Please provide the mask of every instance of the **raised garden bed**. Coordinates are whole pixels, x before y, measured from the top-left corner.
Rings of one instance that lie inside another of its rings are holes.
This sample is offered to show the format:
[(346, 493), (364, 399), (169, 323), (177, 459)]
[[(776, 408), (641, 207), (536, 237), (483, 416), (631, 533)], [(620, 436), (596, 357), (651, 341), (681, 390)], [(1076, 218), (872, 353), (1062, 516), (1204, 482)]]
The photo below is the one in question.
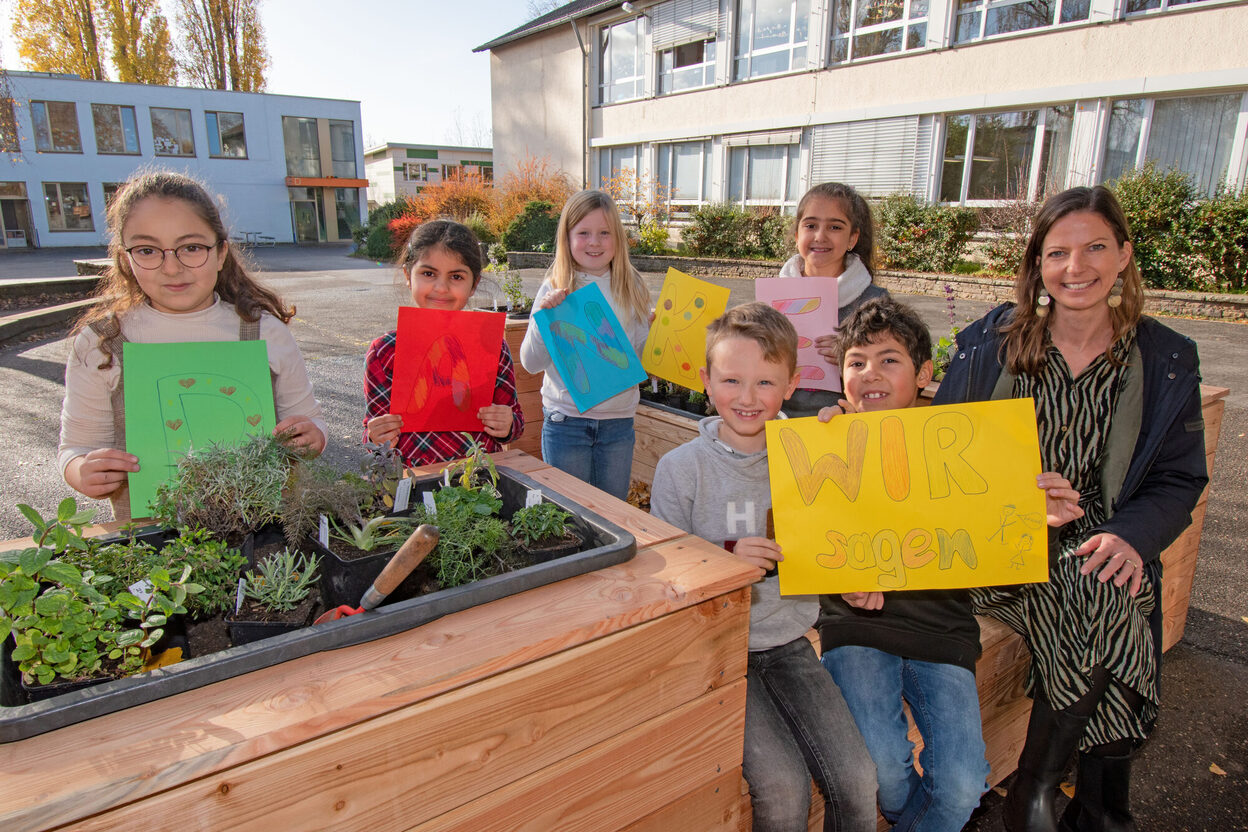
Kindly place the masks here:
[[(637, 547), (633, 535), (569, 498), (515, 470), (500, 467), (499, 489), (503, 493), (505, 517), (524, 501), (530, 490), (539, 490), (543, 502), (553, 502), (573, 515), (572, 527), (582, 542), (581, 551), (452, 588), (407, 598), (397, 595), (373, 612), (296, 630), (133, 676), (58, 695), (40, 702), (0, 707), (0, 742), (11, 742), (314, 653), (356, 645), (402, 632), (455, 612), (631, 559)], [(7, 659), (8, 643), (6, 639), (3, 699), (16, 702), (16, 695), (10, 688), (17, 670)], [(422, 492), (438, 488), (439, 478), (429, 477), (416, 481), (414, 502)], [(343, 602), (357, 605), (358, 595)]]

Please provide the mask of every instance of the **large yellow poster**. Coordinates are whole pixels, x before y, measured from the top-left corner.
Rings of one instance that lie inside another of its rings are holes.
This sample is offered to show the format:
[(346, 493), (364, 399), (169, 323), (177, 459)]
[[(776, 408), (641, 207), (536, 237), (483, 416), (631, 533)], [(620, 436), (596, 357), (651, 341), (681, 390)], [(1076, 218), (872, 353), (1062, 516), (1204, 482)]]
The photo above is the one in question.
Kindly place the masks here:
[(725, 312), (731, 289), (700, 280), (673, 268), (669, 268), (656, 305), (656, 314), (641, 356), (643, 368), (649, 373), (690, 389), (703, 391), (699, 370), (705, 366), (706, 329), (709, 323)]
[(883, 590), (943, 589), (1047, 581), (1047, 533), (1044, 492), (1035, 485), (1041, 469), (1033, 400), (1013, 400), (836, 416), (826, 425), (813, 418), (771, 421), (767, 425), (767, 443), (776, 538), (785, 554), (778, 570), (782, 595)]

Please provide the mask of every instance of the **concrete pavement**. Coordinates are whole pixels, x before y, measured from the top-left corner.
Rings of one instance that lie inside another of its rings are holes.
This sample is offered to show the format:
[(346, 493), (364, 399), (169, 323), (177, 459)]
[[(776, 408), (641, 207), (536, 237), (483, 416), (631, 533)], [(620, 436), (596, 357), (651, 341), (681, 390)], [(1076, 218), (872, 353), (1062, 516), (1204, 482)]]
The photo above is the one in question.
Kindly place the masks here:
[[(1248, 572), (1243, 568), (1248, 491), (1248, 325), (1165, 318), (1166, 324), (1194, 338), (1200, 346), (1205, 382), (1230, 387), (1185, 638), (1168, 653), (1163, 675), (1163, 708), (1158, 730), (1139, 758), (1133, 797), (1141, 830), (1248, 830), (1248, 696)], [(344, 248), (259, 248), (252, 254), (269, 284), (299, 309), (291, 328), (299, 341), (330, 428), (329, 458), (344, 468), (356, 466), (363, 408), (362, 381), (364, 351), (373, 338), (391, 328), (404, 293), (395, 268), (347, 257)], [(14, 505), (25, 501), (45, 513), (72, 492), (61, 480), (54, 461), (68, 341), (55, 336), (0, 348), (0, 483), (0, 535), (13, 538), (29, 531)], [(0, 280), (73, 274), (67, 252), (45, 251), (0, 256)], [(949, 333), (944, 298), (905, 296), (921, 312), (936, 337)], [(989, 793), (985, 810), (967, 829), (998, 830), (1000, 797)], [(752, 285), (747, 280), (725, 279), (733, 304), (754, 299)], [(957, 301), (957, 321), (971, 321), (988, 309), (986, 304)], [(526, 290), (533, 295), (542, 277), (539, 269), (524, 272)], [(487, 300), (496, 289), (487, 276), (477, 296)], [(663, 275), (646, 275), (655, 296)], [(73, 257), (100, 256), (97, 250), (72, 252)], [(1211, 763), (1227, 774), (1212, 773)]]

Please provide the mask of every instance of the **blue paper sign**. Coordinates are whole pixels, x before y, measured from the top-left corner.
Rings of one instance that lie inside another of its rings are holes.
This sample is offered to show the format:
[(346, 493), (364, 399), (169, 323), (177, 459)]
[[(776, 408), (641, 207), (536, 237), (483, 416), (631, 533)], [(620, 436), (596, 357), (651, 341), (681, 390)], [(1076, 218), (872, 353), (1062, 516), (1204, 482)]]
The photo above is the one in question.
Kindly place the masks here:
[(633, 347), (599, 287), (594, 283), (569, 294), (559, 306), (538, 311), (533, 317), (555, 366), (577, 408), (581, 413), (643, 381), (647, 376)]

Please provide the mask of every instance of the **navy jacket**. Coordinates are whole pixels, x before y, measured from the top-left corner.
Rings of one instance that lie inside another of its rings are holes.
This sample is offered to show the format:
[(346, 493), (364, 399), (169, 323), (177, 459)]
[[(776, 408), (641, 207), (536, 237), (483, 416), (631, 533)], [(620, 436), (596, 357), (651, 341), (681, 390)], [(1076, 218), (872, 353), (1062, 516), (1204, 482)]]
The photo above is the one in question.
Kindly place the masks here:
[[(1094, 530), (1115, 534), (1132, 544), (1156, 578), (1160, 577), (1158, 557), (1191, 523), (1191, 513), (1208, 481), (1199, 385), (1199, 359), (1194, 341), (1145, 316), (1137, 325), (1137, 345), (1142, 359), (1143, 401), (1138, 437), (1121, 487), (1112, 502), (1113, 515)], [(1002, 370), (999, 328), (1009, 320), (1014, 305), (1004, 303), (958, 334), (958, 350), (933, 402), (937, 404), (989, 400)]]

